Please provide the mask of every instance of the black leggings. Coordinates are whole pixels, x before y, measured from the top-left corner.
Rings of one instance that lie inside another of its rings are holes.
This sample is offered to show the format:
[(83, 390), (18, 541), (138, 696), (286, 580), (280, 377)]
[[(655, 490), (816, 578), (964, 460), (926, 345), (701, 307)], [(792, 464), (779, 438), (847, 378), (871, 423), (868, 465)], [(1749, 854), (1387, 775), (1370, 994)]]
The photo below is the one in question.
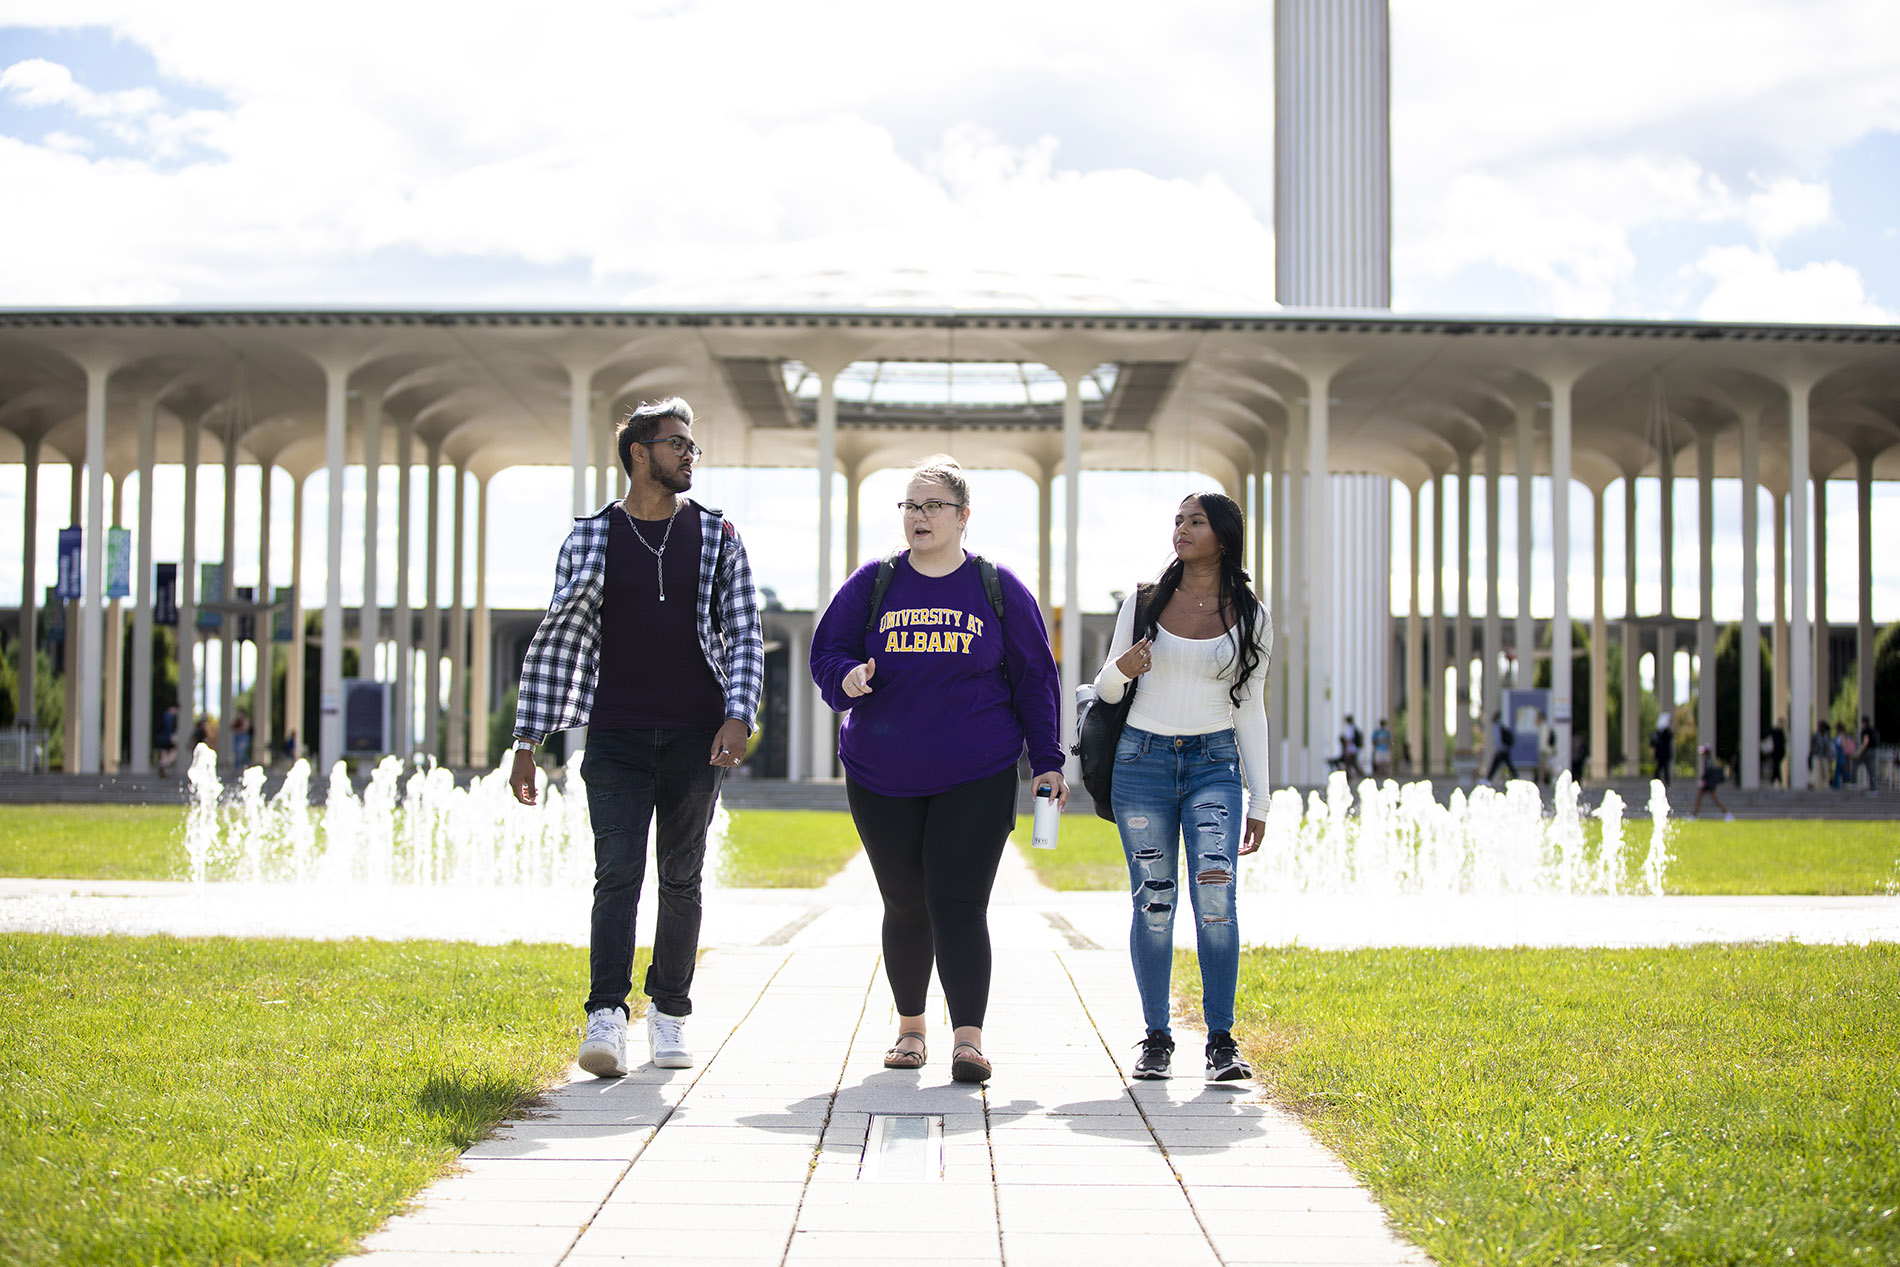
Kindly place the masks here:
[(854, 822), (873, 868), (884, 904), (882, 940), (887, 977), (900, 1016), (924, 1014), (933, 955), (953, 1026), (982, 1026), (986, 1012), (992, 964), (986, 909), (1002, 852), (1014, 823), (1019, 776), (1013, 767), (933, 796), (893, 797), (876, 794), (847, 778), (848, 799)]

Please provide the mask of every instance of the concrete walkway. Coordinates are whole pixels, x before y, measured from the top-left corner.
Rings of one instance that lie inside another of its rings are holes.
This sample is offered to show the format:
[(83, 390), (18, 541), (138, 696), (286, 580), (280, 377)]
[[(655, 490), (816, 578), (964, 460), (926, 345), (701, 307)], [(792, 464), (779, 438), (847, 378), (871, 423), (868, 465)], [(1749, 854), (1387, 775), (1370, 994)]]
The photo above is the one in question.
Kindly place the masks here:
[[(644, 1064), (622, 1081), (596, 1080), (576, 1070), (531, 1116), (509, 1122), (346, 1262), (374, 1267), (639, 1262), (782, 1264), (876, 1261), (973, 1264), (1387, 1264), (1429, 1261), (1390, 1232), (1381, 1209), (1300, 1125), (1249, 1085), (1209, 1087), (1200, 1079), (1200, 1035), (1179, 1031), (1175, 1080), (1130, 1084), (1124, 1075), (1141, 1028), (1125, 951), (1093, 944), (1053, 913), (1055, 901), (1010, 849), (991, 915), (997, 962), (985, 1045), (998, 1073), (986, 1089), (950, 1082), (948, 1026), (934, 997), (930, 1061), (922, 1072), (885, 1071), (880, 1060), (896, 1028), (876, 949), (879, 908), (860, 859), (801, 916), (743, 946), (728, 943), (706, 953), (695, 987), (694, 1070), (660, 1071)], [(631, 1028), (629, 1060), (644, 1061), (644, 1028)]]

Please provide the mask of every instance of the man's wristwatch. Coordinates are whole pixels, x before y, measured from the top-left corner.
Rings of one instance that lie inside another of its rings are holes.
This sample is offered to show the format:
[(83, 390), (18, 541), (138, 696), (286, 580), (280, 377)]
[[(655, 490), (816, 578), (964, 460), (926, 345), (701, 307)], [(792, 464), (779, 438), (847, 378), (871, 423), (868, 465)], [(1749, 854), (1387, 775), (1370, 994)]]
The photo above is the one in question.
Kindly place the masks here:
[(515, 751), (525, 751), (532, 752), (536, 746), (535, 742), (529, 739), (518, 737), (514, 740), (513, 747)]

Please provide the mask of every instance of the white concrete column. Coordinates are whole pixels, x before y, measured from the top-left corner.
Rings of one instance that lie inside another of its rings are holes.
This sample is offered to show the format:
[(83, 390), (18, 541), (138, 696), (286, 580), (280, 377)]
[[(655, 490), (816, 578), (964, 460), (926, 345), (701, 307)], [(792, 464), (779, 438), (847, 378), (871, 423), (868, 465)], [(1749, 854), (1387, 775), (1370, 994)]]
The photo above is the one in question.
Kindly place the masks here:
[[(589, 513), (587, 476), (591, 447), (590, 442), (592, 365), (568, 361), (570, 413), (570, 459), (572, 467), (572, 514), (578, 518)], [(435, 464), (431, 461), (431, 481), (435, 479)], [(429, 716), (434, 717), (433, 704)]]
[(416, 753), (414, 727), (413, 619), (411, 609), (412, 519), (411, 492), (413, 453), (413, 420), (404, 416), (397, 423), (396, 451), (397, 479), (397, 535), (394, 602), (392, 611), (394, 652), (392, 720), (392, 742), (395, 753), (406, 762)]
[[(63, 768), (69, 772), (77, 772), (82, 748), (83, 713), (80, 684), (82, 674), (84, 603), (83, 598), (65, 601), (65, 636), (63, 652), (64, 694), (64, 725)], [(69, 464), (69, 526), (85, 526), (85, 479), (87, 467), (82, 456)]]
[[(1063, 411), (1063, 468), (1065, 484), (1065, 533), (1064, 556), (1065, 581), (1060, 659), (1061, 689), (1057, 710), (1061, 723), (1060, 742), (1065, 755), (1076, 742), (1074, 701), (1081, 678), (1082, 629), (1079, 568), (1083, 406), (1080, 391), (1082, 371), (1071, 369), (1062, 373), (1066, 384)], [(1065, 776), (1072, 781), (1080, 781), (1079, 767), (1074, 756), (1065, 756)]]
[(467, 689), (467, 666), (468, 614), (464, 601), (467, 471), (457, 462), (451, 466), (453, 482), (449, 639), (449, 691), (447, 761), (452, 767), (467, 766), (467, 735), (469, 720)]
[(220, 616), (218, 631), (220, 661), (219, 726), (217, 749), (221, 765), (235, 765), (235, 707), (237, 664), (237, 617), (227, 608), (236, 598), (236, 557), (237, 433), (235, 415), (227, 412), (223, 444), (223, 489), (220, 584), (215, 600), (227, 606)]
[(307, 649), (305, 626), (304, 541), (305, 499), (310, 474), (300, 477), (292, 475), (291, 560), (291, 582), (292, 598), (288, 614), (291, 627), (291, 639), (287, 651), (285, 736), (296, 736), (296, 756), (314, 762), (311, 746), (312, 735), (305, 716), (305, 694)]
[(1053, 605), (1052, 598), (1053, 576), (1053, 491), (1055, 475), (1053, 468), (1045, 466), (1038, 481), (1038, 600), (1046, 631), (1053, 637)]
[(1304, 374), (1308, 397), (1306, 452), (1307, 476), (1305, 532), (1307, 651), (1305, 662), (1307, 674), (1307, 726), (1303, 745), (1312, 775), (1321, 773), (1312, 754), (1329, 752), (1340, 728), (1341, 706), (1334, 693), (1336, 638), (1340, 632), (1331, 627), (1331, 603), (1321, 600), (1319, 585), (1333, 583), (1333, 545), (1328, 529), (1332, 522), (1330, 510), (1330, 383), (1337, 366), (1308, 368)]
[(1445, 748), (1447, 714), (1445, 676), (1449, 664), (1444, 577), (1446, 522), (1446, 475), (1439, 471), (1432, 480), (1433, 502), (1432, 588), (1433, 610), (1429, 626), (1430, 643), (1428, 692), (1430, 703), (1425, 749), (1428, 775), (1442, 775), (1450, 769)]
[[(124, 735), (124, 700), (123, 696), (124, 660), (123, 605), (120, 599), (111, 599), (104, 614), (103, 725), (101, 756), (101, 771), (110, 774), (119, 772)], [(111, 525), (122, 528), (125, 476), (110, 479), (112, 504)]]
[[(814, 709), (829, 710), (808, 673), (801, 675), (794, 672), (788, 690), (787, 731), (787, 762), (788, 780), (806, 776), (813, 767), (808, 749), (815, 732), (810, 716)], [(811, 630), (796, 629), (789, 632), (787, 638), (787, 665), (791, 668), (809, 663)]]
[(1557, 770), (1570, 768), (1573, 726), (1572, 649), (1568, 587), (1570, 568), (1570, 504), (1572, 393), (1576, 373), (1560, 373), (1550, 376), (1552, 410), (1551, 453), (1551, 496), (1553, 609), (1551, 631), (1551, 721), (1557, 740)]
[(1517, 599), (1514, 625), (1515, 675), (1514, 686), (1529, 687), (1534, 681), (1534, 622), (1531, 606), (1533, 549), (1533, 502), (1535, 459), (1535, 404), (1520, 400), (1516, 422), (1516, 499), (1517, 503), (1516, 542)]
[(1275, 645), (1285, 659), (1287, 727), (1284, 767), (1290, 782), (1311, 783), (1324, 771), (1323, 763), (1317, 772), (1308, 740), (1308, 719), (1311, 712), (1307, 664), (1312, 636), (1309, 621), (1313, 576), (1307, 531), (1310, 479), (1306, 470), (1310, 412), (1303, 407), (1292, 431), (1293, 452), (1289, 455), (1287, 512), (1282, 525), (1289, 566), (1285, 616), (1278, 629)]
[(342, 590), (342, 561), (347, 388), (350, 368), (339, 361), (323, 364), (326, 384), (326, 467), (327, 471), (326, 592), (320, 651), (320, 676), (318, 762), (316, 777), (325, 778), (342, 751), (341, 674), (343, 641)]
[(491, 761), (489, 735), (491, 656), (491, 623), (486, 591), (488, 500), (491, 475), (483, 475), (477, 481), (474, 595), (475, 607), (470, 653), (469, 693), (470, 728), (468, 764), (480, 770), (487, 770)]
[(1604, 490), (1594, 486), (1591, 490), (1593, 518), (1593, 615), (1590, 653), (1591, 689), (1590, 709), (1591, 739), (1588, 769), (1593, 780), (1603, 782), (1609, 778), (1609, 742), (1607, 696), (1607, 633), (1605, 607), (1605, 553), (1606, 547)]
[(1716, 630), (1713, 606), (1713, 558), (1714, 524), (1713, 489), (1714, 465), (1714, 433), (1706, 423), (1698, 432), (1698, 529), (1699, 553), (1698, 690), (1697, 733), (1710, 743), (1716, 731), (1716, 698), (1719, 687), (1716, 669)]
[(1623, 480), (1624, 506), (1624, 567), (1625, 579), (1624, 618), (1622, 622), (1621, 727), (1625, 777), (1635, 778), (1639, 776), (1645, 750), (1641, 727), (1639, 663), (1642, 647), (1637, 615), (1637, 528), (1636, 503), (1637, 473), (1626, 471)]
[(1270, 565), (1266, 552), (1267, 497), (1266, 487), (1269, 439), (1263, 439), (1256, 451), (1251, 483), (1252, 489), (1253, 513), (1250, 520), (1252, 531), (1252, 569), (1255, 593), (1259, 596), (1267, 592), (1267, 575)]
[[(252, 729), (254, 763), (270, 766), (276, 735), (276, 720), (273, 714), (272, 685), (275, 653), (274, 634), (276, 613), (266, 611), (256, 620), (256, 686), (253, 692)], [(260, 520), (257, 594), (259, 602), (267, 604), (273, 601), (272, 579), (273, 489), (274, 462), (261, 457), (258, 465)]]
[(36, 727), (38, 682), (36, 672), (38, 607), (37, 550), (38, 487), (41, 440), (38, 435), (22, 436), (24, 472), (23, 509), (21, 548), (22, 589), (19, 619), (17, 680), (19, 684), (18, 718), (28, 727)]
[[(1819, 708), (1811, 693), (1811, 638), (1809, 618), (1809, 528), (1808, 487), (1810, 476), (1810, 397), (1813, 384), (1809, 379), (1790, 383), (1789, 454), (1791, 590), (1796, 597), (1792, 605), (1790, 637), (1791, 699), (1787, 721), (1790, 787), (1804, 786), (1808, 768), (1809, 740)], [(1863, 548), (1863, 561), (1869, 553)]]
[[(1822, 475), (1813, 480), (1814, 525), (1813, 544), (1814, 564), (1813, 579), (1814, 606), (1812, 691), (1810, 696), (1816, 713), (1831, 710), (1831, 657), (1827, 575), (1828, 562), (1827, 501), (1827, 479)], [(1805, 782), (1797, 782), (1791, 777), (1789, 787), (1807, 786)], [(1793, 730), (1791, 699), (1790, 738)]]
[(148, 390), (140, 394), (137, 406), (139, 493), (139, 519), (135, 541), (132, 688), (130, 731), (130, 772), (135, 775), (150, 774), (153, 732), (152, 699), (152, 634), (154, 565), (153, 548), (155, 438), (157, 407), (157, 393)]
[[(440, 479), (440, 440), (431, 439), (425, 442), (425, 587), (423, 637), (424, 656), (423, 751), (433, 760), (439, 762), (445, 758), (441, 730), (441, 687), (440, 668), (442, 635), (439, 593)], [(584, 495), (584, 486), (577, 490)]]
[(1759, 539), (1758, 507), (1759, 481), (1759, 407), (1752, 404), (1742, 408), (1741, 421), (1742, 601), (1740, 656), (1740, 697), (1739, 754), (1717, 753), (1718, 758), (1736, 757), (1739, 768), (1739, 786), (1747, 791), (1758, 787), (1758, 762), (1749, 758), (1757, 756), (1760, 733), (1760, 639), (1758, 605)]
[(1270, 513), (1274, 520), (1269, 546), (1272, 555), (1270, 611), (1275, 625), (1275, 645), (1269, 668), (1270, 680), (1269, 727), (1281, 755), (1273, 776), (1283, 783), (1295, 781), (1295, 769), (1288, 756), (1286, 740), (1293, 711), (1287, 669), (1289, 620), (1290, 535), (1287, 514), (1288, 500), (1287, 451), (1291, 433), (1290, 419), (1288, 436), (1271, 449), (1272, 474)]
[(593, 420), (590, 426), (595, 448), (594, 463), (594, 496), (587, 509), (591, 510), (605, 504), (612, 495), (617, 458), (614, 430), (609, 421), (608, 402), (600, 401), (597, 409), (590, 400), (590, 410)]
[(1788, 522), (1786, 497), (1777, 491), (1772, 493), (1773, 519), (1773, 624), (1771, 638), (1772, 684), (1773, 697), (1768, 710), (1769, 716), (1784, 723), (1788, 715), (1789, 698), (1788, 634), (1787, 567), (1788, 559), (1786, 541)]
[(382, 423), (383, 403), (381, 390), (366, 389), (364, 393), (362, 443), (365, 490), (363, 529), (363, 591), (359, 614), (359, 677), (380, 678), (377, 666), (377, 652), (382, 639), (382, 624), (379, 597), (380, 582), (379, 567), (380, 475), (382, 464)]
[[(102, 765), (104, 595), (105, 465), (105, 433), (108, 381), (114, 366), (107, 360), (85, 362), (87, 383), (85, 435), (86, 439), (87, 499), (84, 541), (85, 575), (80, 628), (67, 630), (69, 638), (78, 636), (80, 700), (78, 770), (84, 773), (100, 773)], [(72, 769), (72, 752), (68, 750), (68, 768)]]
[[(1857, 665), (1858, 716), (1873, 717), (1874, 711), (1875, 628), (1873, 619), (1872, 556), (1872, 497), (1873, 457), (1862, 453), (1856, 460), (1858, 552), (1857, 580), (1858, 618), (1856, 643)], [(1858, 720), (1854, 725), (1858, 736)]]
[(1424, 484), (1408, 485), (1410, 545), (1409, 549), (1410, 597), (1406, 653), (1407, 744), (1410, 752), (1405, 768), (1415, 777), (1426, 774), (1424, 740), (1429, 731), (1429, 713), (1424, 689), (1425, 667), (1422, 659), (1424, 634), (1421, 599), (1421, 533), (1422, 519), (1420, 503)]
[[(812, 366), (819, 379), (820, 389), (816, 414), (816, 472), (818, 489), (817, 584), (814, 606), (814, 622), (823, 615), (836, 589), (832, 565), (837, 412), (835, 381), (841, 365)], [(831, 778), (836, 771), (836, 716), (823, 702), (822, 697), (815, 697), (811, 709), (810, 778)]]
[(1678, 703), (1675, 692), (1674, 662), (1676, 642), (1673, 602), (1674, 595), (1673, 552), (1675, 531), (1674, 508), (1674, 447), (1672, 438), (1665, 431), (1658, 453), (1659, 476), (1660, 540), (1658, 544), (1661, 586), (1658, 613), (1656, 695), (1660, 710), (1672, 715)]
[(1479, 750), (1482, 764), (1487, 766), (1493, 754), (1490, 750), (1490, 720), (1501, 705), (1499, 666), (1502, 654), (1502, 637), (1500, 607), (1500, 507), (1501, 433), (1495, 428), (1487, 428), (1485, 442), (1486, 576), (1486, 602), (1483, 629), (1483, 655)]
[(177, 580), (177, 606), (176, 645), (179, 719), (178, 740), (181, 755), (173, 770), (181, 778), (188, 768), (192, 757), (189, 740), (197, 714), (195, 667), (196, 624), (198, 472), (201, 434), (201, 420), (181, 418), (183, 494), (181, 555)]
[(1390, 304), (1390, 239), (1389, 23), (1386, 0), (1277, 0), (1274, 9), (1276, 299), (1289, 306), (1389, 308)]
[(1451, 647), (1454, 655), (1455, 671), (1453, 752), (1461, 754), (1470, 752), (1473, 745), (1469, 715), (1473, 692), (1471, 677), (1470, 598), (1472, 565), (1471, 548), (1471, 487), (1472, 451), (1468, 449), (1460, 452), (1457, 480), (1458, 518), (1458, 562), (1455, 625)]
[(846, 469), (846, 504), (843, 576), (848, 577), (854, 573), (860, 562), (861, 513), (862, 475), (858, 466), (854, 464)]

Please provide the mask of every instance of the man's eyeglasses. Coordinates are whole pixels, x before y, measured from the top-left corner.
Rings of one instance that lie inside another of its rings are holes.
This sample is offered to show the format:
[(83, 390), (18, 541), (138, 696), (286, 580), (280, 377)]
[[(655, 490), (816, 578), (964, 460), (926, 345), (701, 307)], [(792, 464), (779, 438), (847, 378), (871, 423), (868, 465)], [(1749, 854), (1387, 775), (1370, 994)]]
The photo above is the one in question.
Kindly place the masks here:
[(669, 444), (675, 456), (686, 454), (697, 460), (704, 452), (697, 444), (682, 436), (675, 435), (636, 442), (647, 445)]
[(932, 500), (920, 503), (904, 500), (896, 503), (901, 515), (906, 517), (918, 514), (934, 519), (948, 507), (962, 508), (964, 504), (937, 500)]

